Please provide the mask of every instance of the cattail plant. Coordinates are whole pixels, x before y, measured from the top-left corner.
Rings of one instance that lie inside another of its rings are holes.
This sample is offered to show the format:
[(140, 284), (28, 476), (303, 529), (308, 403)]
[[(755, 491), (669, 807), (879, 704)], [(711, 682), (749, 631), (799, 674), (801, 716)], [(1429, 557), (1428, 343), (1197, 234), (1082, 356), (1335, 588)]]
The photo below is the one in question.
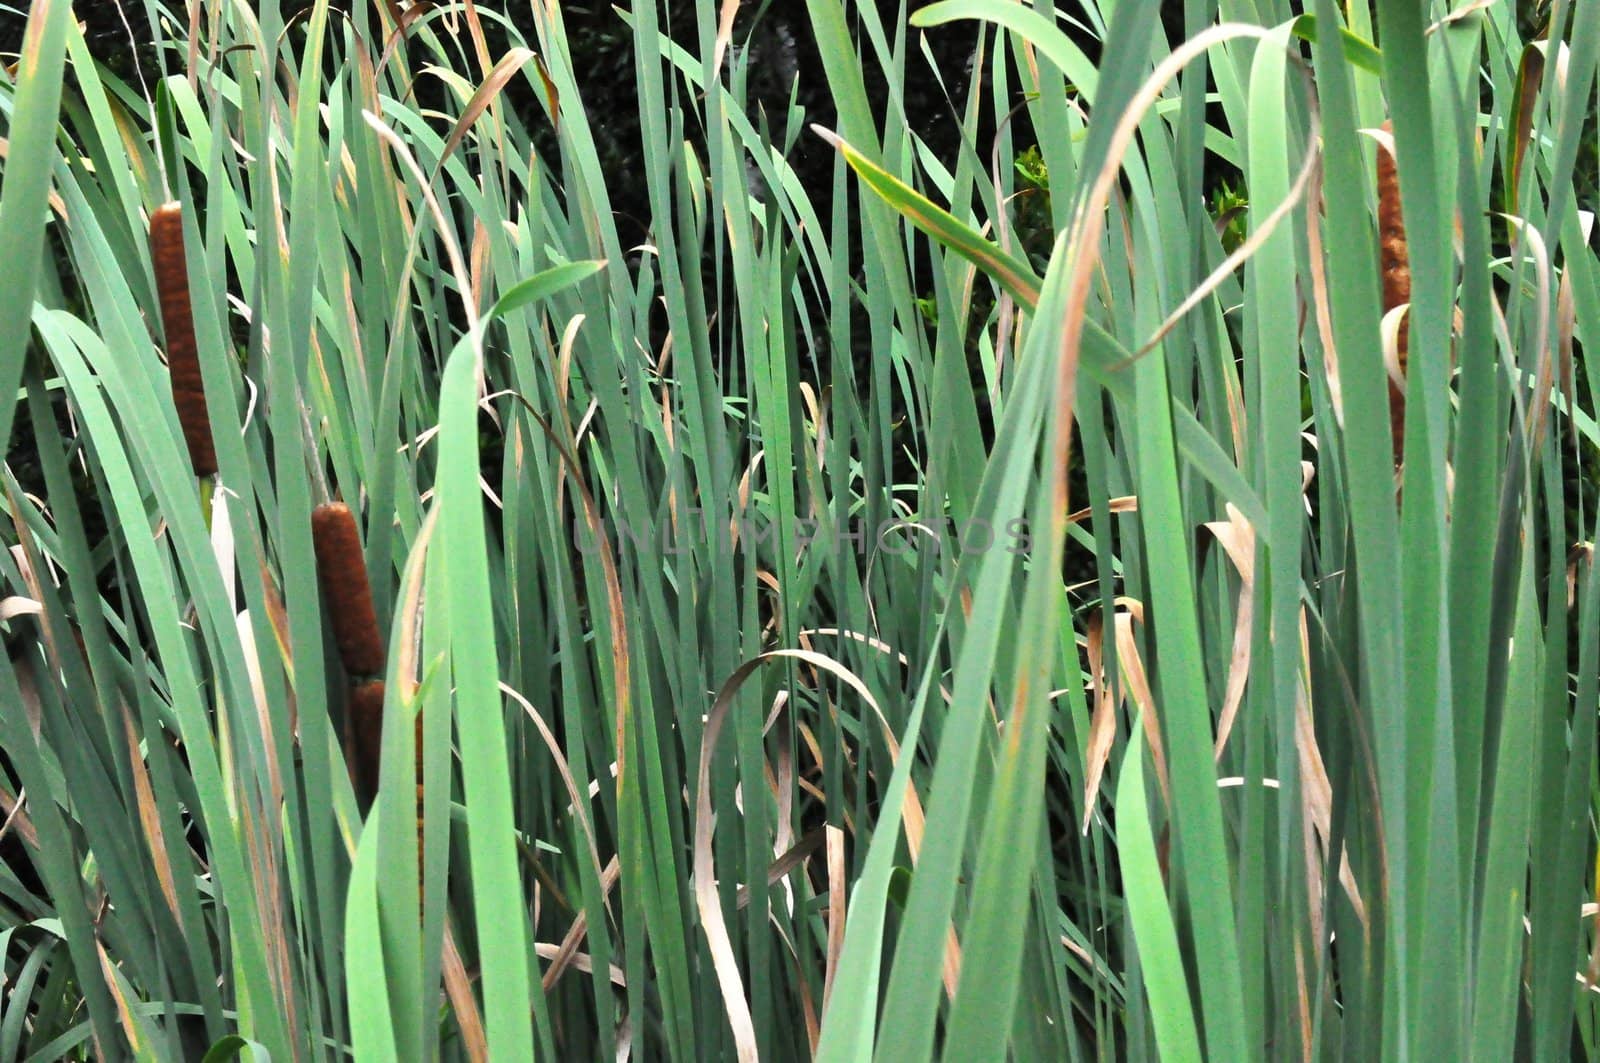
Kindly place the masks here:
[[(602, 5), (507, 4), (484, 40), (411, 21), (425, 5), (310, 5), (294, 33), (236, 3), (150, 25), (172, 106), (86, 61), (65, 0), (36, 0), (20, 64), (1, 86), (0, 259), (17, 267), (0, 288), (0, 421), (35, 430), (2, 520), (15, 530), (0, 573), (0, 1058), (197, 1058), (243, 1040), (278, 1059), (804, 1059), (1600, 1059), (1600, 922), (1593, 914), (1600, 612), (1590, 461), (1600, 356), (1600, 257), (1592, 243), (1591, 86), (1600, 76), (1600, 6), (1498, 4), (1470, 19), (1483, 4), (1310, 0), (1290, 4), (1074, 2), (1075, 25), (997, 4), (633, 2), (628, 33), (604, 32)], [(187, 202), (217, 206), (194, 278), (237, 276), (260, 389), (249, 417), (219, 350), (205, 376), (228, 423), (208, 428), (194, 337), (218, 292), (183, 290)], [(229, 448), (238, 506), (208, 507), (221, 485), (141, 439), (150, 397), (122, 325), (147, 313), (199, 472)], [(121, 272), (125, 202), (165, 171), (194, 190), (150, 219), (159, 290)], [(1420, 373), (1408, 381), (1407, 306), (1426, 303), (1424, 235), (1436, 245), (1436, 320), (1416, 319)], [(1406, 400), (1428, 407), (1433, 455), (1405, 447), (1403, 512), (1395, 504)], [(1418, 119), (1402, 216), (1395, 135), (1409, 103)], [(1224, 234), (1179, 201), (1233, 186), (1217, 205)], [(308, 661), (299, 624), (313, 601), (329, 617)], [(405, 93), (423, 67), (472, 92)], [(382, 800), (385, 836), (349, 842)], [(1285, 36), (1288, 11), (1316, 16), (1316, 32)], [(268, 33), (273, 75), (253, 76)]]
[[(344, 747), (347, 766), (360, 809), (364, 815), (376, 799), (381, 779), (381, 757), (384, 714), (385, 682), (379, 678), (352, 685), (347, 702)], [(423, 757), (423, 717), (419, 712), (415, 718), (415, 810), (419, 871), (422, 876), (424, 817)]]
[(318, 570), (339, 654), (346, 671), (353, 677), (375, 676), (383, 672), (385, 655), (384, 642), (378, 627), (355, 519), (349, 507), (342, 502), (332, 502), (317, 506), (312, 515), (313, 542)]
[(385, 684), (380, 678), (353, 685), (347, 703), (345, 734), (345, 749), (347, 764), (359, 806), (363, 812), (369, 809), (377, 793), (380, 777), (382, 727)]
[(169, 202), (155, 209), (150, 217), (150, 245), (164, 332), (173, 399), (195, 475), (207, 478), (217, 472), (217, 465), (196, 346), (184, 245), (182, 207), (179, 202)]
[[(1382, 304), (1384, 314), (1410, 303), (1411, 276), (1396, 161), (1389, 147), (1380, 140), (1376, 163), (1378, 202), (1379, 246)], [(1406, 319), (1402, 318), (1397, 338), (1396, 359), (1389, 385), (1392, 438), (1396, 464), (1400, 463), (1403, 453), (1405, 409), (1405, 395), (1393, 375), (1405, 380), (1408, 350), (1408, 332)], [(1392, 122), (1385, 122), (1382, 128), (1392, 135)]]
[[(313, 547), (338, 651), (346, 672), (353, 678), (380, 675), (385, 667), (385, 648), (377, 622), (354, 515), (344, 502), (332, 502), (317, 506), (312, 515)], [(383, 727), (385, 684), (380, 678), (354, 682), (347, 703), (345, 747), (348, 768), (362, 813), (369, 810), (379, 788)], [(421, 719), (418, 715), (417, 775), (418, 843), (421, 847)]]

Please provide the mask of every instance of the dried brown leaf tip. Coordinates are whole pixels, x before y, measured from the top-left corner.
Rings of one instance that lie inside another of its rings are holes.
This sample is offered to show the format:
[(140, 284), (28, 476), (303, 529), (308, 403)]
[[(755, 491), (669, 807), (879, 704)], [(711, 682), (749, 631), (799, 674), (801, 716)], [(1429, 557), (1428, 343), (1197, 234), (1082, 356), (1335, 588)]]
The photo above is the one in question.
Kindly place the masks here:
[(171, 202), (154, 209), (150, 219), (151, 254), (162, 319), (173, 399), (195, 474), (201, 477), (214, 475), (217, 466), (196, 346), (185, 253), (181, 203)]
[(379, 675), (384, 669), (385, 647), (378, 625), (354, 516), (348, 506), (340, 501), (317, 506), (312, 515), (312, 532), (318, 572), (322, 585), (338, 652), (347, 672), (353, 676)]
[(383, 680), (373, 680), (353, 686), (348, 699), (345, 734), (346, 759), (358, 804), (364, 814), (369, 809), (379, 788), (385, 685)]
[[(1411, 301), (1411, 275), (1396, 161), (1389, 149), (1380, 141), (1377, 154), (1377, 171), (1379, 249), (1383, 312), (1387, 313)], [(1404, 395), (1391, 379), (1389, 387), (1393, 444), (1397, 464), (1402, 456), (1404, 426)], [(1405, 376), (1408, 351), (1408, 329), (1403, 321), (1398, 337), (1397, 359), (1400, 376)], [(1392, 136), (1392, 123), (1386, 121), (1382, 128)]]

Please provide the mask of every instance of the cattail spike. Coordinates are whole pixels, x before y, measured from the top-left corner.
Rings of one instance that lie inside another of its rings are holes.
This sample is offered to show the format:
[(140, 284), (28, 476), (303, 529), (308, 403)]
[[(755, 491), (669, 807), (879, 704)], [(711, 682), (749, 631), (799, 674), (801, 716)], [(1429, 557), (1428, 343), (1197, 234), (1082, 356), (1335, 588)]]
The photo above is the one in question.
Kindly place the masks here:
[(356, 677), (378, 675), (384, 670), (385, 644), (379, 631), (354, 516), (345, 503), (335, 502), (318, 506), (312, 513), (312, 533), (318, 571), (325, 595), (338, 651), (347, 672)]
[[(345, 754), (348, 768), (361, 812), (366, 816), (377, 796), (381, 779), (381, 757), (384, 717), (385, 682), (375, 679), (353, 686), (348, 697), (345, 733)], [(425, 878), (424, 853), (423, 718), (419, 711), (414, 720), (415, 752), (415, 818), (419, 895)]]
[(185, 254), (181, 203), (169, 202), (152, 211), (150, 222), (151, 253), (162, 319), (173, 399), (195, 474), (200, 477), (211, 476), (218, 470), (196, 346)]
[[(1384, 313), (1411, 302), (1411, 275), (1396, 161), (1392, 153), (1380, 142), (1377, 157), (1378, 214), (1382, 305)], [(1392, 437), (1396, 463), (1400, 462), (1403, 453), (1405, 402), (1402, 392), (1391, 379), (1389, 386)], [(1397, 360), (1401, 378), (1405, 376), (1409, 343), (1407, 323), (1403, 321), (1398, 337)], [(1392, 122), (1384, 122), (1383, 130), (1392, 134)]]
[(379, 788), (385, 684), (382, 680), (372, 680), (353, 687), (348, 698), (345, 733), (345, 749), (347, 764), (360, 809), (364, 815), (370, 808)]

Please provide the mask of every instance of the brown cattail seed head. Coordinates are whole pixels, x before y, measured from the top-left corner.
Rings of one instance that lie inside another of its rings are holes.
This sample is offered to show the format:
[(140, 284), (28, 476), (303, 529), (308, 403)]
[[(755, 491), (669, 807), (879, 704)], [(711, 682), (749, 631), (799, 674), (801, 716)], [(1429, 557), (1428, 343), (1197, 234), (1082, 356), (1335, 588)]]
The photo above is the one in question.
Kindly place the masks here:
[(319, 505), (312, 513), (312, 533), (318, 571), (322, 584), (338, 651), (347, 672), (353, 676), (379, 675), (384, 669), (385, 648), (378, 626), (354, 516), (343, 502)]
[(195, 339), (185, 254), (181, 203), (171, 202), (158, 207), (150, 216), (151, 253), (161, 313), (174, 403), (196, 476), (212, 476), (217, 469)]
[[(1411, 276), (1397, 167), (1394, 156), (1380, 143), (1377, 156), (1378, 217), (1382, 306), (1385, 313), (1411, 301)], [(1400, 461), (1404, 432), (1404, 399), (1399, 389), (1390, 381), (1391, 426), (1396, 460)], [(1403, 322), (1398, 336), (1397, 361), (1402, 378), (1406, 372), (1409, 341), (1407, 324)], [(1382, 129), (1392, 134), (1392, 123), (1386, 121)]]
[[(1380, 143), (1377, 159), (1378, 210), (1383, 307), (1386, 312), (1410, 301), (1411, 278), (1397, 167), (1394, 156)], [(1392, 123), (1386, 122), (1382, 129), (1392, 134)]]
[(383, 680), (372, 680), (352, 687), (347, 705), (345, 747), (347, 763), (359, 806), (364, 813), (369, 809), (379, 787), (385, 686)]

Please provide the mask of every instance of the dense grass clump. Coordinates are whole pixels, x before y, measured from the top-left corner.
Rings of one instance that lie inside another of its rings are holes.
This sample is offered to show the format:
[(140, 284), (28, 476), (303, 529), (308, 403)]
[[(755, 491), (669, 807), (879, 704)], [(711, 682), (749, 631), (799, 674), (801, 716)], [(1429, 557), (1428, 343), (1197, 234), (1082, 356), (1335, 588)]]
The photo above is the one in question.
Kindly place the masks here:
[(363, 3), (123, 4), (141, 53), (119, 66), (63, 0), (35, 0), (0, 105), (0, 437), (29, 439), (7, 468), (0, 599), (0, 1058), (1254, 1060), (1600, 1058), (1594, 758), (1600, 698), (1600, 579), (1594, 562), (1600, 264), (1593, 249), (1591, 115), (1600, 63), (1600, 5), (1083, 2), (463, 4)]

